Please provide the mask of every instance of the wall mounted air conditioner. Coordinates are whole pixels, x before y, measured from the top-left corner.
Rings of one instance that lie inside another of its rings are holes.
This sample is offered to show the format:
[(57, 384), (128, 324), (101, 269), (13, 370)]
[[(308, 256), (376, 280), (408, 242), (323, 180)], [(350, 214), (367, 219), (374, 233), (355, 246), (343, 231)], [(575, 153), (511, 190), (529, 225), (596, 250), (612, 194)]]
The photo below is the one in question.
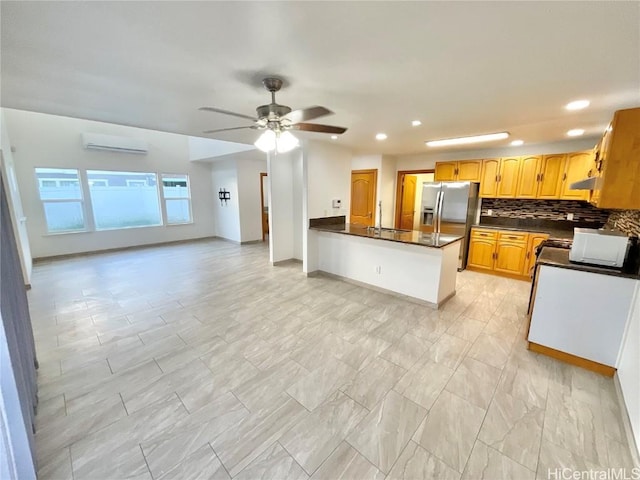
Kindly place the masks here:
[(83, 145), (85, 149), (102, 150), (117, 152), (143, 154), (148, 153), (148, 144), (144, 141), (134, 138), (101, 134), (89, 133), (82, 133), (82, 139)]

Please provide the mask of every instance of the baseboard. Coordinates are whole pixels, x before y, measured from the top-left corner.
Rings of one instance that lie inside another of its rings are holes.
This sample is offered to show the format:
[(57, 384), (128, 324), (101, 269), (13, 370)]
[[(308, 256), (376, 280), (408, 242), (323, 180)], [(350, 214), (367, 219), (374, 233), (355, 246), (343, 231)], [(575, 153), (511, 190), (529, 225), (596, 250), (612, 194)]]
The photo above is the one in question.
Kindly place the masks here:
[(455, 294), (455, 292), (437, 304), (432, 302), (413, 297), (362, 282), (338, 275), (320, 270), (318, 270), (307, 274), (307, 276), (322, 276), (338, 280), (382, 293), (390, 295), (416, 304), (428, 307), (432, 309), (437, 309), (441, 306)]
[(534, 352), (539, 353), (564, 362), (610, 377), (615, 376), (616, 368), (593, 361), (564, 352), (548, 347), (532, 342), (528, 342), (528, 349)]
[(247, 245), (264, 243), (264, 241), (259, 239), (259, 240), (244, 241), (240, 242), (240, 245)]
[(214, 236), (207, 236), (188, 239), (153, 243), (129, 246), (112, 248), (65, 254), (40, 257), (34, 257), (33, 262), (34, 264), (47, 262), (57, 260), (61, 260), (107, 253), (112, 253), (122, 251), (135, 250), (160, 246), (181, 244), (204, 241), (209, 241), (214, 239), (225, 240), (220, 237)]
[(640, 465), (640, 452), (638, 444), (636, 442), (628, 412), (628, 410), (624, 398), (617, 371), (613, 378), (617, 399), (622, 416), (625, 433), (634, 465)]
[(471, 271), (480, 273), (484, 273), (490, 275), (524, 281), (531, 282), (531, 277), (527, 275), (520, 275), (504, 273), (482, 268), (475, 267), (467, 265), (465, 269)]
[(298, 259), (292, 258), (290, 259), (282, 260), (274, 262), (271, 262), (272, 266), (280, 266), (292, 264), (302, 264), (302, 261)]

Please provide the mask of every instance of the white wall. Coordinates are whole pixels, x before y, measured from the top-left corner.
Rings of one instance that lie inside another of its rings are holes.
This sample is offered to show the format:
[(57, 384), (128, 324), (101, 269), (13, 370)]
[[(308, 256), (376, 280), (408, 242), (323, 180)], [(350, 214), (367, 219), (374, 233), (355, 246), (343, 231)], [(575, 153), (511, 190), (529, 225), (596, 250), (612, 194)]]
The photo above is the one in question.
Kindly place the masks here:
[[(349, 215), (350, 209), (350, 183), (352, 164), (352, 154), (350, 150), (342, 146), (324, 143), (317, 141), (309, 141), (304, 144), (305, 159), (308, 163), (307, 171), (308, 191), (308, 205), (307, 218), (314, 218), (339, 215)], [(333, 209), (331, 201), (335, 199), (339, 199), (343, 202), (341, 208)]]
[(265, 154), (262, 159), (258, 160), (242, 159), (237, 161), (237, 178), (239, 205), (240, 227), (240, 231), (241, 243), (250, 242), (262, 240), (262, 219), (260, 191), (260, 173), (267, 173), (267, 160)]
[(636, 447), (640, 449), (640, 282), (637, 282), (634, 301), (623, 344), (618, 362), (618, 368), (617, 373), (630, 420), (635, 440)]
[[(228, 159), (215, 162), (212, 166), (211, 177), (212, 183), (212, 187), (215, 193), (215, 199), (212, 204), (211, 214), (215, 221), (215, 235), (221, 238), (227, 239), (238, 243), (242, 242), (241, 231), (239, 200), (238, 177), (236, 161), (232, 159)], [(218, 193), (222, 189), (226, 189), (230, 194), (230, 200), (221, 202), (218, 198)]]
[(561, 153), (592, 149), (596, 144), (599, 139), (592, 137), (588, 137), (547, 144), (541, 144), (523, 145), (519, 147), (510, 147), (510, 146), (495, 148), (459, 150), (444, 152), (437, 149), (432, 149), (420, 154), (397, 156), (397, 170), (408, 170), (431, 169), (435, 168), (435, 161), (446, 161), (472, 159), (497, 158), (497, 157)]
[(11, 147), (11, 143), (3, 111), (0, 111), (0, 126), (1, 130), (0, 153), (0, 168), (5, 181), (5, 186), (7, 193), (9, 210), (18, 249), (22, 272), (25, 285), (30, 285), (31, 281), (32, 263), (32, 258), (26, 223), (27, 219), (24, 213), (22, 202), (15, 169), (15, 164)]
[(286, 154), (279, 154), (273, 153), (268, 155), (269, 215), (269, 230), (270, 262), (275, 263), (294, 258), (294, 226), (293, 217), (294, 213), (293, 202), (293, 183), (294, 179), (293, 170), (294, 159), (302, 155), (301, 149), (296, 149)]
[(381, 162), (381, 170), (379, 174), (380, 192), (380, 199), (382, 202), (382, 227), (394, 228), (395, 218), (396, 184), (397, 179), (396, 158), (391, 156), (383, 156)]
[(303, 207), (303, 155), (300, 151), (292, 160), (293, 186), (293, 257), (299, 260), (303, 260), (303, 244), (304, 234), (303, 230), (306, 230), (307, 222), (305, 222)]
[[(30, 245), (34, 258), (172, 241), (214, 236), (214, 221), (211, 212), (213, 197), (209, 165), (205, 163), (190, 162), (187, 136), (71, 118), (10, 109), (3, 109), (12, 144), (16, 147), (14, 159), (25, 214), (28, 219), (27, 226)], [(34, 171), (35, 167), (75, 168), (188, 174), (190, 179), (192, 203), (193, 223), (188, 225), (151, 227), (90, 232), (48, 235), (42, 204), (39, 199)], [(149, 146), (149, 154), (143, 155), (85, 150), (82, 146), (80, 135), (85, 132), (134, 137), (146, 141)]]

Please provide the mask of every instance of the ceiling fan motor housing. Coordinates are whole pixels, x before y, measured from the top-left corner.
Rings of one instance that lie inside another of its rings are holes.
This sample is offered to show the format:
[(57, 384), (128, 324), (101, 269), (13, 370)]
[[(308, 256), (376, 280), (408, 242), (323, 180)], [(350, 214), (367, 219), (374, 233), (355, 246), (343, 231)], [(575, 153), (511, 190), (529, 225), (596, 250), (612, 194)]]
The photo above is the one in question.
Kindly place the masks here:
[(286, 115), (291, 112), (291, 108), (287, 106), (272, 103), (272, 104), (260, 106), (256, 109), (258, 119), (262, 119), (265, 118), (269, 120), (276, 120)]

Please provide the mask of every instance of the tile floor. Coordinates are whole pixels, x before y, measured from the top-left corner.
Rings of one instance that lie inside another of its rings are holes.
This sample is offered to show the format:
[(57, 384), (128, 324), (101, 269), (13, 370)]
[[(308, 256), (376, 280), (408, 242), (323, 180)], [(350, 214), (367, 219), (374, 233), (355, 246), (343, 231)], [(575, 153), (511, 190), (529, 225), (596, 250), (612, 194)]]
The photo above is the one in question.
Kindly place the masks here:
[(29, 298), (41, 369), (38, 377), (40, 397), (36, 442), (40, 479), (294, 479), (545, 479), (550, 468), (598, 469), (633, 466), (611, 380), (526, 351), (523, 339), (529, 284), (465, 271), (458, 276), (457, 295), (440, 311), (329, 278), (303, 276), (299, 263), (271, 268), (264, 245), (239, 246), (212, 240), (41, 263), (35, 266)]

